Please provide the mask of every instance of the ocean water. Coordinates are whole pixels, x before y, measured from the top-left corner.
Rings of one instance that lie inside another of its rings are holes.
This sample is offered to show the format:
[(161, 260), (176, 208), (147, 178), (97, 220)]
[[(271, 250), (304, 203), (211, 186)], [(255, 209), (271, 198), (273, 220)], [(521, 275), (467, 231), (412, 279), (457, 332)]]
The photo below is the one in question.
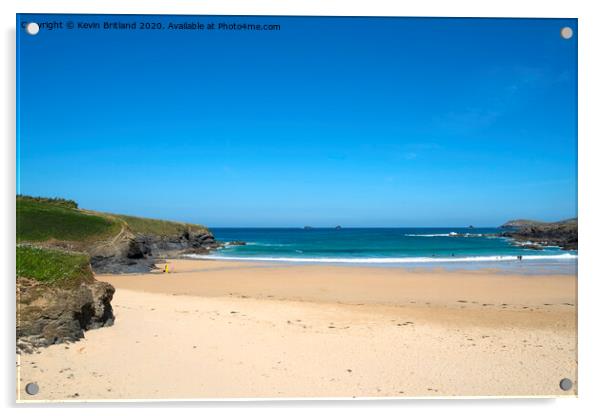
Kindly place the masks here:
[[(483, 267), (526, 272), (552, 271), (571, 274), (576, 272), (577, 256), (576, 251), (565, 251), (557, 247), (547, 247), (540, 251), (517, 246), (509, 239), (491, 235), (502, 231), (498, 228), (343, 228), (338, 230), (333, 228), (211, 228), (217, 240), (226, 242), (239, 240), (248, 243), (243, 246), (227, 246), (205, 257), (217, 259), (234, 259), (250, 261), (308, 263), (352, 264), (380, 266), (423, 266), (475, 268)], [(522, 261), (518, 260), (517, 256), (522, 256)]]

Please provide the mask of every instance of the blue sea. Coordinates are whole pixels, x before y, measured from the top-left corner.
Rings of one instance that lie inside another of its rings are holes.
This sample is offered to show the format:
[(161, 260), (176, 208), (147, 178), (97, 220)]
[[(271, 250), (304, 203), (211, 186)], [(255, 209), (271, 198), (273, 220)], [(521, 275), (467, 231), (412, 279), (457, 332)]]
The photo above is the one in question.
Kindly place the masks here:
[[(558, 247), (547, 247), (542, 250), (534, 250), (519, 246), (509, 239), (492, 235), (502, 232), (499, 228), (328, 228), (211, 228), (217, 240), (225, 242), (244, 241), (246, 246), (227, 246), (207, 256), (201, 256), (207, 258), (270, 262), (351, 264), (370, 266), (407, 267), (438, 267), (471, 269), (480, 268), (499, 268), (507, 271), (528, 273), (551, 272), (566, 274), (576, 274), (577, 252), (562, 250)], [(516, 256), (523, 256), (521, 261)]]

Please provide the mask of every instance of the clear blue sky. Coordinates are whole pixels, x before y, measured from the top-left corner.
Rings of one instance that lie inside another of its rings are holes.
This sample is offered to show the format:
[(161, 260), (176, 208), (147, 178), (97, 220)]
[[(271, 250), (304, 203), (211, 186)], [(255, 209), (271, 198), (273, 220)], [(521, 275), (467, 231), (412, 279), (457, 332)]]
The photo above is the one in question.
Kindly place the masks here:
[[(431, 19), (413, 18), (163, 17), (48, 15), (21, 15), (22, 21), (82, 21), (240, 22), (281, 25), (280, 31), (68, 30), (43, 30), (33, 37), (18, 29), (18, 193), (71, 198), (90, 209), (202, 223), (211, 226), (436, 226), (497, 225), (513, 217), (554, 220), (577, 216), (577, 20), (571, 19)], [(568, 41), (559, 35), (563, 26), (570, 26), (576, 35)]]

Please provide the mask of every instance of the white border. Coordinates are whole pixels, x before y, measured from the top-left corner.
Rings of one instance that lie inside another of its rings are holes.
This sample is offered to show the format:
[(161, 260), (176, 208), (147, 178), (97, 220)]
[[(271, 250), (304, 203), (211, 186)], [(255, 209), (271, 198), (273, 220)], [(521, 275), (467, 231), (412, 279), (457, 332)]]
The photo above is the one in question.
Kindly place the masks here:
[[(42, 411), (64, 415), (71, 412), (94, 414), (106, 413), (106, 407), (127, 406), (129, 411), (139, 411), (146, 406), (154, 408), (142, 411), (160, 414), (170, 407), (189, 412), (243, 410), (248, 413), (282, 412), (282, 407), (293, 407), (286, 412), (303, 413), (318, 411), (333, 412), (333, 407), (346, 408), (344, 412), (355, 413), (370, 411), (389, 412), (397, 414), (401, 411), (454, 414), (503, 415), (514, 411), (544, 412), (548, 415), (573, 413), (580, 414), (593, 413), (601, 408), (598, 377), (602, 376), (599, 356), (602, 348), (597, 306), (602, 292), (602, 275), (595, 261), (600, 245), (599, 240), (601, 207), (600, 200), (600, 163), (602, 133), (600, 127), (600, 107), (602, 66), (599, 52), (602, 39), (602, 21), (594, 1), (536, 1), (518, 0), (492, 1), (458, 0), (389, 1), (375, 0), (358, 1), (354, 0), (319, 1), (315, 0), (211, 0), (205, 1), (183, 0), (78, 0), (25, 0), (17, 1), (5, 0), (1, 2), (3, 33), (1, 68), (4, 96), (0, 102), (4, 137), (2, 144), (2, 223), (0, 228), (3, 232), (0, 262), (4, 267), (3, 316), (2, 404), (14, 407), (14, 262), (15, 126), (14, 93), (15, 13), (120, 13), (143, 14), (326, 15), (369, 16), (569, 17), (579, 17), (579, 218), (580, 222), (579, 289), (579, 399), (419, 400), (321, 401), (267, 401), (216, 403), (183, 402), (58, 405)], [(21, 406), (25, 412), (41, 412), (38, 405)]]

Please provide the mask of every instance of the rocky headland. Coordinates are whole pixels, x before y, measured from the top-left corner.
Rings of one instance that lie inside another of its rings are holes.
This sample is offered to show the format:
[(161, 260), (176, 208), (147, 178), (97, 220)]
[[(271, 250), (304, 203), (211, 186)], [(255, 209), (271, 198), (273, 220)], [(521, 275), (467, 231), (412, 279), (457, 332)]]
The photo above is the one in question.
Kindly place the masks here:
[(545, 222), (526, 220), (516, 220), (508, 221), (500, 227), (506, 230), (499, 235), (511, 238), (524, 247), (535, 249), (540, 249), (544, 246), (558, 246), (565, 250), (578, 250), (578, 221), (576, 218), (555, 222)]
[(123, 230), (119, 238), (106, 242), (102, 242), (93, 246), (89, 250), (93, 270), (98, 273), (143, 273), (155, 268), (155, 264), (167, 258), (178, 258), (185, 254), (206, 254), (222, 246), (224, 243), (217, 242), (211, 232), (205, 229), (200, 229), (189, 227), (170, 234), (138, 233), (129, 229)]
[(48, 248), (22, 243), (17, 246), (16, 251), (17, 256), (16, 283), (17, 315), (16, 324), (17, 350), (30, 352), (35, 348), (63, 342), (73, 342), (83, 337), (86, 330), (112, 325), (114, 318), (111, 302), (115, 290), (113, 286), (95, 279), (89, 263), (89, 256), (83, 253)]
[[(115, 289), (109, 284), (94, 279), (94, 273), (144, 273), (156, 268), (156, 264), (167, 258), (176, 258), (186, 254), (205, 254), (222, 246), (207, 228), (200, 225), (104, 213), (80, 209), (76, 202), (59, 198), (17, 196), (17, 271), (16, 275), (17, 301), (17, 351), (26, 351), (56, 343), (76, 341), (84, 336), (84, 331), (113, 324), (114, 318), (111, 302)], [(244, 242), (233, 242), (240, 245)]]
[(18, 302), (16, 331), (17, 339), (17, 347), (19, 351), (31, 352), (36, 348), (64, 342), (73, 342), (84, 337), (84, 331), (112, 325), (114, 321), (114, 317), (111, 302), (115, 290), (113, 286), (107, 283), (94, 280), (86, 282), (70, 287), (63, 287), (55, 285), (45, 285), (33, 279), (19, 278), (17, 282), (17, 296)]

